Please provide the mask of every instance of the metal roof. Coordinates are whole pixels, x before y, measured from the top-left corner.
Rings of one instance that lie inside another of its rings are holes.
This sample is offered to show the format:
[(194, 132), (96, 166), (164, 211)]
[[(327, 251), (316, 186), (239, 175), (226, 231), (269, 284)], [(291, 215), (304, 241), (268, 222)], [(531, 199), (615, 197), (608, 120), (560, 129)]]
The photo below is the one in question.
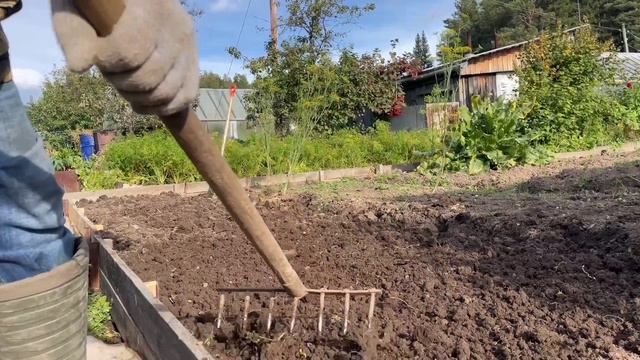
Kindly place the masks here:
[[(414, 81), (434, 75), (441, 72), (446, 67), (451, 67), (456, 69), (462, 66), (471, 60), (519, 47), (535, 41), (539, 40), (539, 36), (533, 39), (512, 44), (477, 54), (469, 54), (463, 58), (449, 63), (439, 64), (422, 70), (417, 77), (413, 78), (409, 76), (405, 77), (400, 80), (401, 82)], [(564, 33), (568, 33), (573, 32), (582, 28), (590, 26), (591, 25), (586, 24), (564, 30)]]
[(619, 64), (622, 71), (622, 75), (624, 80), (640, 80), (640, 53), (617, 53), (616, 56), (619, 61)]
[[(199, 89), (198, 105), (196, 112), (201, 121), (226, 121), (230, 100), (230, 89)], [(247, 119), (245, 96), (251, 92), (251, 89), (238, 89), (236, 98), (234, 101), (231, 116), (231, 121), (243, 121)]]

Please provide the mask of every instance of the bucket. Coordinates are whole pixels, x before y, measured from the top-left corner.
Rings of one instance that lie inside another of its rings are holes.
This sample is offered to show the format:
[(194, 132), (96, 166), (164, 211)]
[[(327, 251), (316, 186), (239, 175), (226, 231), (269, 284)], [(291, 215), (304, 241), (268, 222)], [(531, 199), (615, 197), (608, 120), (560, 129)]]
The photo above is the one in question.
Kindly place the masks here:
[(88, 134), (84, 134), (80, 135), (80, 144), (82, 155), (83, 160), (89, 160), (95, 153), (95, 142), (93, 136)]
[(88, 247), (84, 241), (78, 240), (77, 250), (72, 260), (46, 273), (20, 281), (0, 286), (0, 349), (0, 359), (7, 360), (42, 359), (57, 360), (86, 360), (88, 269), (89, 258)]

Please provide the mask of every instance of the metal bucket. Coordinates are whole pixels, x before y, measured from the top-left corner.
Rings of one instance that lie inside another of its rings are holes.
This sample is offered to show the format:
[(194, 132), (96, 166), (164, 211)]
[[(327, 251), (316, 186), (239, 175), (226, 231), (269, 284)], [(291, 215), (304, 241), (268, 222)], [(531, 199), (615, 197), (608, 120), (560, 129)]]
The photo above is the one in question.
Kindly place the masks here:
[(79, 240), (76, 254), (72, 260), (47, 273), (21, 281), (0, 286), (0, 359), (5, 360), (52, 359), (50, 360), (65, 359), (73, 360), (86, 358), (88, 273), (89, 253), (86, 243)]

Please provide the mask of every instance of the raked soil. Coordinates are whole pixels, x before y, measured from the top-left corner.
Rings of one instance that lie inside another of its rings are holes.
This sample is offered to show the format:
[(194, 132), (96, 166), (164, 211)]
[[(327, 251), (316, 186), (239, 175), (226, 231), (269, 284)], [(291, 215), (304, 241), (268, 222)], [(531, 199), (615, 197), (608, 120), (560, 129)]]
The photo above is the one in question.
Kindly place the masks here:
[(304, 189), (284, 197), (252, 193), (262, 215), (284, 249), (298, 252), (291, 262), (307, 286), (318, 288), (378, 288), (384, 291), (376, 304), (373, 330), (365, 330), (366, 304), (363, 298), (351, 308), (351, 330), (345, 337), (339, 334), (342, 318), (342, 299), (329, 298), (325, 315), (328, 327), (322, 334), (316, 334), (317, 298), (310, 298), (300, 309), (302, 318), (292, 335), (286, 332), (291, 300), (279, 295), (274, 330), (264, 333), (264, 309), (271, 294), (252, 294), (252, 310), (248, 332), (238, 331), (242, 295), (227, 308), (223, 329), (215, 330), (218, 297), (215, 289), (241, 287), (278, 287), (277, 281), (218, 201), (210, 196), (182, 197), (173, 194), (103, 199), (82, 205), (93, 222), (103, 224), (120, 255), (144, 281), (159, 280), (162, 301), (216, 356), (237, 359), (640, 359), (640, 157), (637, 153), (624, 156), (607, 154), (593, 158), (565, 161), (542, 168), (519, 168), (475, 178), (457, 174), (446, 181), (451, 187), (429, 192), (417, 174), (384, 179), (384, 189), (375, 190), (376, 178), (341, 191), (337, 183), (331, 196), (317, 189)]

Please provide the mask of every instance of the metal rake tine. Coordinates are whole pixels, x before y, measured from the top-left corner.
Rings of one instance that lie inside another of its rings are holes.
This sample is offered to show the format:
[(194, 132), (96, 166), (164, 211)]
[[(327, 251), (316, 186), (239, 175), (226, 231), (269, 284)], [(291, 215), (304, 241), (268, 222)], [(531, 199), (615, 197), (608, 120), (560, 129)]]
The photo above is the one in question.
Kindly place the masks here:
[(267, 325), (266, 331), (269, 332), (271, 327), (273, 315), (272, 316), (275, 303), (276, 298), (274, 297), (273, 297), (271, 298), (270, 299), (269, 310), (268, 314)]
[(348, 323), (350, 304), (350, 293), (346, 293), (345, 295), (344, 312), (344, 320), (343, 331), (343, 335), (347, 335), (346, 334), (348, 330)]
[(242, 324), (242, 331), (245, 331), (247, 323), (249, 310), (250, 300), (250, 296), (246, 296), (245, 298), (244, 309)]
[(369, 307), (368, 318), (368, 328), (371, 329), (373, 320), (375, 306), (376, 298), (376, 293), (372, 292), (371, 295)]
[(321, 293), (320, 296), (320, 306), (318, 322), (318, 333), (321, 333), (323, 328), (323, 315), (325, 304), (325, 293)]
[(225, 299), (225, 295), (224, 294), (220, 294), (219, 303), (219, 308), (217, 322), (217, 328), (219, 329), (221, 327), (224, 310)]
[(296, 319), (297, 311), (299, 303), (299, 298), (295, 297), (293, 303), (293, 309), (290, 327), (290, 332), (292, 333), (294, 328)]

